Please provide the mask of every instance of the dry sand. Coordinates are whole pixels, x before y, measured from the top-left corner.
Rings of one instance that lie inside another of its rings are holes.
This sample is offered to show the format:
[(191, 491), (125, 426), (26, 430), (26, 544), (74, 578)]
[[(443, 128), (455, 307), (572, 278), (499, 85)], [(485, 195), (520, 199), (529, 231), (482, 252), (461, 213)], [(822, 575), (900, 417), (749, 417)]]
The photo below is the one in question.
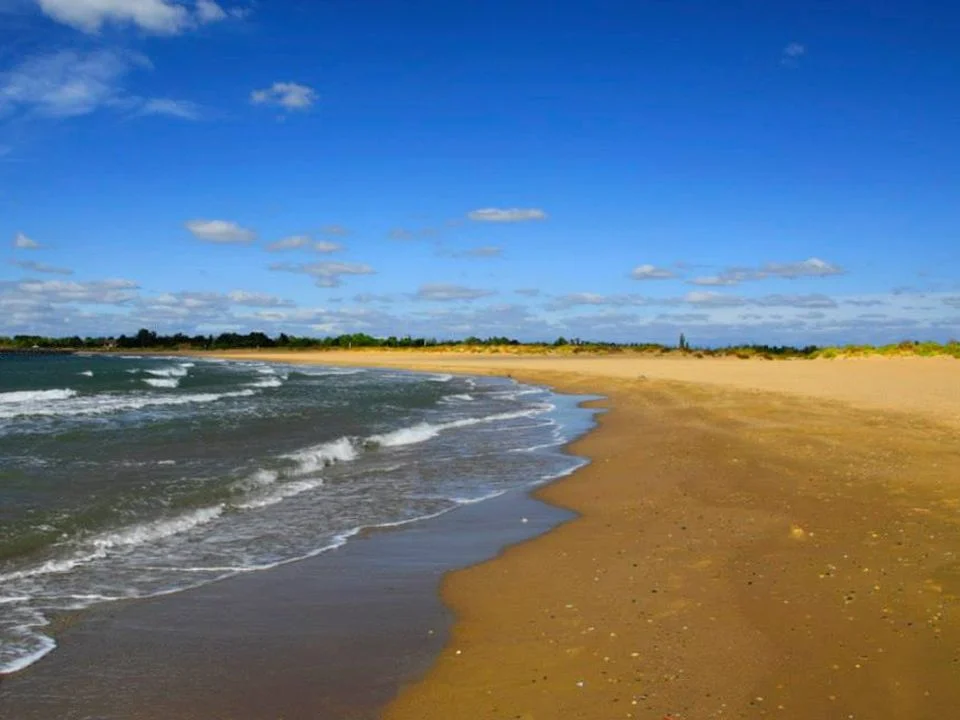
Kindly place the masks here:
[[(957, 360), (889, 359), (782, 362), (628, 358), (455, 357), (422, 353), (317, 353), (292, 356), (304, 362), (399, 365), (407, 368), (503, 374), (573, 392), (605, 394), (609, 409), (598, 430), (575, 444), (573, 451), (594, 459), (590, 466), (538, 494), (546, 501), (578, 510), (582, 517), (486, 563), (447, 576), (442, 593), (459, 618), (449, 644), (425, 680), (404, 690), (385, 715), (392, 720), (449, 718), (652, 718), (953, 718), (960, 704), (960, 366)], [(290, 360), (292, 355), (261, 353), (257, 357)]]

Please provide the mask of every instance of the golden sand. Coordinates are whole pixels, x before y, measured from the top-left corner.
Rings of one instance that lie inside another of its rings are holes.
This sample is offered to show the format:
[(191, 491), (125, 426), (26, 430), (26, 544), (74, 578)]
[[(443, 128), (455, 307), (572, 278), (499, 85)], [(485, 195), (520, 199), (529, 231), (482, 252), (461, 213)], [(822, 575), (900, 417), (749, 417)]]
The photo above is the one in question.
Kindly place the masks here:
[(257, 358), (503, 374), (573, 392), (604, 394), (608, 409), (597, 430), (574, 444), (573, 451), (594, 460), (588, 467), (538, 493), (544, 500), (578, 510), (580, 518), (486, 563), (447, 576), (442, 593), (458, 617), (450, 642), (427, 678), (403, 691), (385, 715), (392, 720), (511, 718), (542, 720), (557, 718), (863, 718), (956, 718), (960, 695), (960, 361), (926, 359), (877, 359), (786, 362), (627, 358), (452, 357), (425, 353), (261, 354)]

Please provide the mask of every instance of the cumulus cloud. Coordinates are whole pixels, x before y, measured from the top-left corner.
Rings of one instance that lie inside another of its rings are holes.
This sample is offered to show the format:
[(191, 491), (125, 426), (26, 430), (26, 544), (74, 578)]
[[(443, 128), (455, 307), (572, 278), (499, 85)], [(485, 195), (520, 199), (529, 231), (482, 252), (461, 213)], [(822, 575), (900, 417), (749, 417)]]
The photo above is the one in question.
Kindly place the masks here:
[(49, 274), (72, 275), (73, 273), (72, 269), (52, 266), (37, 262), (25, 260), (23, 261), (12, 261), (12, 264), (30, 272)]
[(247, 244), (253, 242), (256, 238), (256, 233), (249, 229), (244, 228), (232, 221), (196, 219), (185, 222), (185, 228), (199, 240), (207, 242), (222, 244)]
[(279, 106), (288, 111), (301, 111), (306, 110), (314, 104), (318, 98), (316, 91), (307, 85), (291, 82), (275, 82), (271, 87), (252, 91), (250, 97), (251, 103), (259, 105), (272, 105)]
[(686, 294), (683, 298), (683, 302), (693, 305), (719, 307), (732, 307), (742, 305), (746, 303), (745, 299), (736, 296), (732, 296), (710, 291), (694, 291)]
[(547, 219), (547, 214), (544, 210), (537, 208), (511, 208), (507, 209), (491, 208), (484, 208), (471, 211), (466, 215), (470, 220), (480, 222), (494, 222), (507, 223), (531, 221), (539, 221)]
[(674, 272), (665, 268), (659, 268), (650, 264), (644, 264), (635, 268), (631, 273), (631, 277), (636, 280), (647, 280), (670, 279), (677, 276)]
[(416, 300), (445, 302), (452, 301), (470, 301), (494, 295), (496, 291), (468, 287), (454, 284), (442, 283), (428, 283), (421, 286), (414, 295)]
[(819, 308), (834, 308), (838, 305), (835, 300), (825, 295), (820, 294), (798, 295), (790, 295), (774, 294), (756, 298), (752, 302), (757, 305), (767, 307)]
[(319, 287), (327, 288), (338, 287), (342, 284), (342, 276), (375, 274), (375, 270), (368, 264), (340, 262), (321, 262), (306, 264), (276, 263), (269, 265), (269, 271), (285, 272), (308, 275), (314, 279), (314, 283)]
[(688, 282), (692, 284), (703, 286), (732, 286), (749, 281), (757, 281), (774, 278), (793, 279), (806, 277), (819, 278), (846, 274), (846, 270), (841, 267), (817, 258), (813, 257), (803, 261), (788, 263), (767, 263), (757, 268), (743, 267), (735, 267), (727, 268), (717, 275), (697, 277)]
[(521, 295), (527, 297), (536, 297), (540, 295), (541, 291), (536, 288), (521, 288), (514, 291), (516, 294)]
[(213, 0), (197, 0), (193, 7), (174, 0), (36, 0), (42, 11), (52, 19), (87, 33), (96, 34), (107, 24), (130, 25), (149, 33), (161, 35), (175, 35), (204, 24), (225, 20), (230, 13), (239, 16), (238, 12), (229, 13)]
[(343, 246), (339, 243), (323, 240), (321, 241), (317, 241), (313, 246), (313, 250), (319, 253), (328, 254), (338, 252), (342, 250)]
[(14, 236), (13, 243), (14, 248), (19, 249), (38, 249), (42, 247), (40, 243), (21, 232), (17, 232)]

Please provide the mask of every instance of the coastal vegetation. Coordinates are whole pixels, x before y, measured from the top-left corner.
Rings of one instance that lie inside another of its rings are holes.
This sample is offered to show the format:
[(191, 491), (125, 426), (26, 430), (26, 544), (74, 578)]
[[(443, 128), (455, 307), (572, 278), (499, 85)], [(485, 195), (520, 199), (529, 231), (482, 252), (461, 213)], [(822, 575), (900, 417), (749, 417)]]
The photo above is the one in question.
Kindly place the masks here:
[(404, 336), (376, 337), (362, 332), (322, 337), (293, 336), (281, 333), (275, 337), (259, 332), (191, 336), (181, 333), (162, 335), (145, 328), (132, 335), (85, 337), (49, 337), (30, 335), (0, 336), (0, 350), (31, 351), (84, 351), (88, 352), (133, 351), (186, 351), (267, 349), (311, 350), (375, 349), (522, 354), (613, 354), (626, 352), (696, 357), (734, 357), (742, 359), (803, 359), (875, 356), (949, 356), (960, 359), (960, 341), (952, 340), (946, 343), (909, 341), (885, 345), (803, 346), (751, 344), (723, 346), (694, 346), (682, 334), (676, 346), (648, 342), (620, 343), (560, 337), (552, 342), (526, 342), (503, 336), (480, 337), (472, 336), (461, 339), (444, 339)]

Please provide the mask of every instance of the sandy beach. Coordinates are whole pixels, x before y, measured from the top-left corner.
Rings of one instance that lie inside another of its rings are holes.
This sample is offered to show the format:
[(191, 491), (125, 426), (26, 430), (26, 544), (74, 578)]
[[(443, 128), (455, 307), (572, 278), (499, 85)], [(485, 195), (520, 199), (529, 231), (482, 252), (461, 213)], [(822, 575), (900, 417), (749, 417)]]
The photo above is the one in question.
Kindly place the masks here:
[(485, 563), (446, 576), (442, 596), (457, 618), (449, 643), (425, 679), (406, 688), (386, 712), (387, 718), (719, 718), (723, 717), (840, 718), (946, 718), (960, 703), (960, 621), (955, 614), (960, 593), (960, 487), (960, 364), (952, 360), (893, 359), (781, 362), (629, 358), (539, 358), (356, 353), (256, 354), (261, 359), (375, 365), (507, 375), (573, 392), (604, 394), (609, 410), (596, 430), (571, 449), (594, 460), (590, 466), (538, 493), (540, 499), (578, 511), (580, 518)]

